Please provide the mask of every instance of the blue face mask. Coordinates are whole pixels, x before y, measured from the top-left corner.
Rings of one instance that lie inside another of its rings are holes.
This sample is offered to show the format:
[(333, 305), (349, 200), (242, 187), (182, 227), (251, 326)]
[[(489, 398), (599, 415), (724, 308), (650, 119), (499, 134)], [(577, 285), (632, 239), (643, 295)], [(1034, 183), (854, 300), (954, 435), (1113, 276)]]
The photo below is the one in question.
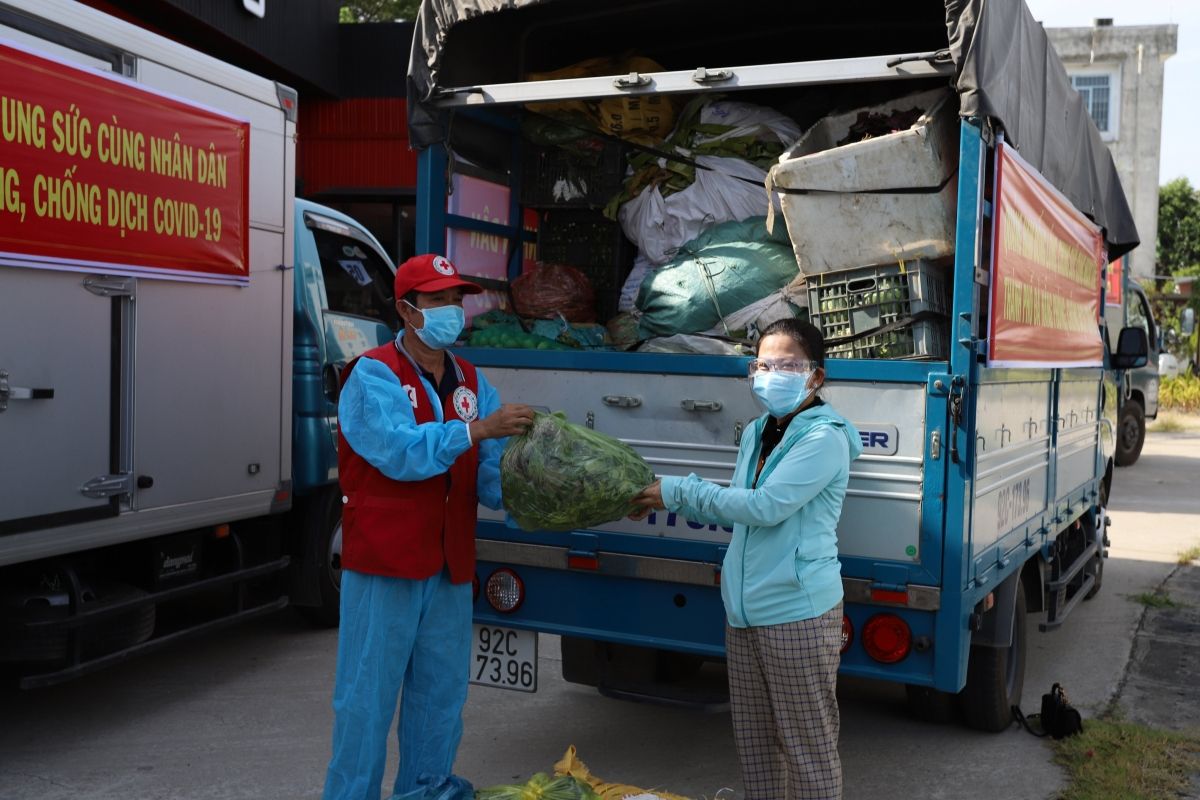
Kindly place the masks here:
[(808, 398), (812, 390), (808, 387), (813, 371), (795, 372), (774, 371), (755, 374), (752, 379), (752, 391), (760, 406), (767, 412), (778, 419), (792, 412)]
[(409, 302), (410, 307), (421, 312), (424, 319), (424, 327), (413, 330), (418, 338), (429, 347), (435, 350), (447, 349), (456, 342), (465, 325), (465, 313), (462, 307), (454, 304), (429, 308), (418, 309)]

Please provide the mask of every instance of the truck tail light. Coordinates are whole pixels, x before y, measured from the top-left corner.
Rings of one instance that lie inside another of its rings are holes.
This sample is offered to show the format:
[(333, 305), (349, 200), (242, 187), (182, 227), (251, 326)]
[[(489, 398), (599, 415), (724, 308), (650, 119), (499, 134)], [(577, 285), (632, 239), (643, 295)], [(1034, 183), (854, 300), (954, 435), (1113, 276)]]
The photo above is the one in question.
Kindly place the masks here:
[(841, 645), (840, 652), (843, 654), (848, 650), (854, 639), (854, 628), (852, 623), (848, 616), (844, 615), (842, 620), (841, 637)]
[(869, 656), (876, 661), (887, 664), (897, 663), (907, 657), (912, 645), (912, 635), (908, 624), (898, 616), (884, 613), (875, 615), (867, 621), (862, 632), (863, 645)]
[(493, 572), (487, 580), (485, 587), (485, 595), (490, 605), (496, 610), (502, 613), (511, 613), (517, 610), (522, 605), (524, 598), (524, 585), (520, 578), (513, 570), (506, 568), (500, 568)]

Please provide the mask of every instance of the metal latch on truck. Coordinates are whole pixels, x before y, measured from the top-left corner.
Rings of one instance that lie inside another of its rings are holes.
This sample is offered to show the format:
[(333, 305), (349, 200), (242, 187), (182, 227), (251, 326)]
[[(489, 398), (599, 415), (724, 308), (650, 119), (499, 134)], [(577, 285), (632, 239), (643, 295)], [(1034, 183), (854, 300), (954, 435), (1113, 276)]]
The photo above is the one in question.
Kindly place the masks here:
[(9, 374), (7, 370), (0, 370), (0, 413), (7, 411), (9, 400), (35, 400), (54, 399), (54, 388), (30, 388), (9, 385)]

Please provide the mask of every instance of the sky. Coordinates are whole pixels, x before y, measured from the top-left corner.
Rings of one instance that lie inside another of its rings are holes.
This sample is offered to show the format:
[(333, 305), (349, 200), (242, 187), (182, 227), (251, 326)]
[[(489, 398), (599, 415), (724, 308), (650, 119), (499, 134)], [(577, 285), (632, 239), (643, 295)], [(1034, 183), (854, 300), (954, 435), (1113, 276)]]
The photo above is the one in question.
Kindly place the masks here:
[(1187, 177), (1193, 186), (1200, 187), (1200, 104), (1200, 21), (1200, 0), (1025, 0), (1033, 15), (1047, 27), (1091, 27), (1094, 18), (1112, 17), (1114, 26), (1174, 23), (1179, 26), (1177, 53), (1166, 61), (1164, 83), (1163, 130), (1160, 166), (1160, 184), (1181, 176)]

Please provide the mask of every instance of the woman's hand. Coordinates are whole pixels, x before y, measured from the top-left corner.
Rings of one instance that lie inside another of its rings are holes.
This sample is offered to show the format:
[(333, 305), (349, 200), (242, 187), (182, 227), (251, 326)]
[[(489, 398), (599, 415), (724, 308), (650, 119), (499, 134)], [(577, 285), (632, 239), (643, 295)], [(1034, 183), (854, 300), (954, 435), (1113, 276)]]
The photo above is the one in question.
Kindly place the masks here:
[(665, 508), (661, 490), (661, 481), (657, 481), (643, 489), (641, 493), (631, 500), (632, 504), (639, 507), (635, 512), (629, 515), (629, 519), (637, 521), (645, 518), (655, 510), (660, 510)]

